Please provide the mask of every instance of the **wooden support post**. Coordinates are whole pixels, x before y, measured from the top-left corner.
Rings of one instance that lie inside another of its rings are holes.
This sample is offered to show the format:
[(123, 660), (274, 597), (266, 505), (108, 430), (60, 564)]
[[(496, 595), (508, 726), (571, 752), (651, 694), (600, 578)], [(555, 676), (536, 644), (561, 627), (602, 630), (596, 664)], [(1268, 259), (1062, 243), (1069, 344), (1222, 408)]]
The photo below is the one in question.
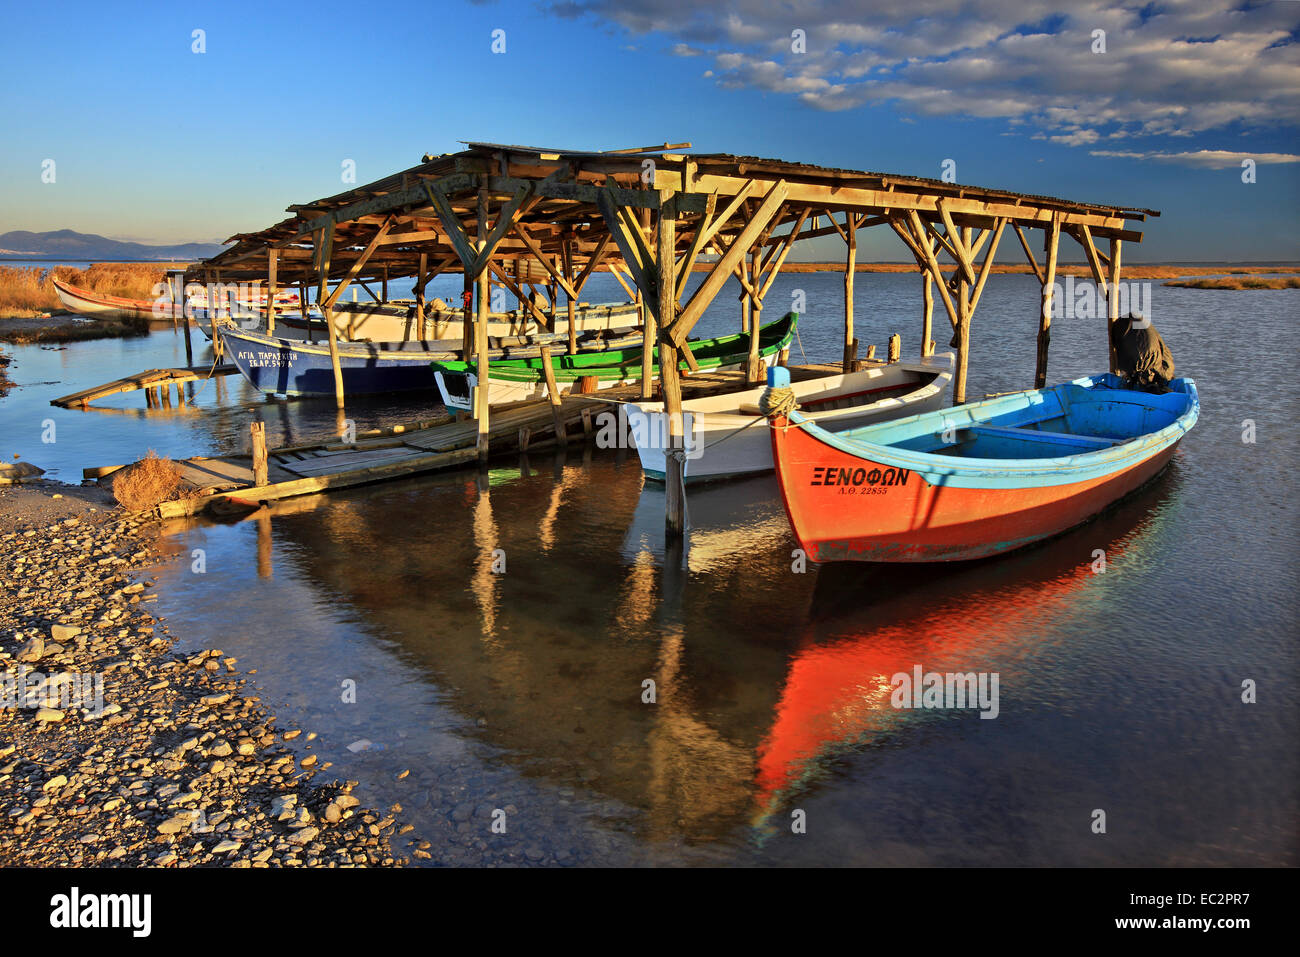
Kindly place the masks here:
[[(637, 287), (636, 300), (638, 304), (643, 327), (643, 342), (641, 372), (641, 399), (652, 400), (654, 393), (654, 378), (653, 374), (655, 345), (657, 340), (656, 331), (656, 317), (650, 308), (642, 291)], [(641, 209), (638, 213), (642, 230), (648, 233), (650, 224), (650, 209)]]
[(873, 344), (869, 344), (866, 353), (866, 361), (874, 361), (875, 359), (876, 346)]
[(896, 333), (891, 335), (888, 341), (888, 362), (893, 363), (898, 362), (901, 357), (901, 336)]
[(1046, 386), (1054, 289), (1061, 224), (1059, 216), (1053, 216), (1050, 227), (1045, 230), (1044, 239), (1046, 262), (1042, 275), (1040, 323), (1037, 344), (1037, 357), (1034, 388), (1040, 389)]
[(748, 258), (742, 257), (737, 268), (738, 278), (741, 283), (742, 291), (739, 299), (741, 307), (741, 332), (748, 334), (750, 327), (750, 305), (753, 287), (753, 281), (749, 274)]
[(179, 275), (176, 279), (176, 291), (173, 295), (174, 300), (179, 303), (184, 330), (184, 335), (187, 367), (193, 367), (193, 351), (190, 312), (188, 308), (184, 287), (184, 277)]
[(1110, 242), (1110, 255), (1108, 267), (1108, 318), (1106, 331), (1109, 360), (1109, 370), (1112, 374), (1117, 372), (1116, 352), (1111, 345), (1111, 333), (1119, 318), (1119, 288), (1121, 267), (1122, 239), (1112, 238)]
[(268, 272), (267, 307), (267, 323), (266, 332), (267, 336), (274, 335), (275, 324), (276, 298), (278, 287), (277, 278), (278, 250), (268, 247)]
[(681, 386), (678, 365), (678, 351), (671, 338), (677, 316), (675, 239), (676, 223), (675, 193), (662, 193), (658, 217), (655, 287), (657, 291), (660, 374), (664, 395), (664, 408), (668, 423), (668, 447), (665, 451), (666, 531), (669, 541), (682, 538), (685, 528), (684, 467), (685, 460)]
[(318, 290), (318, 300), (321, 306), (326, 327), (330, 357), (334, 381), (336, 404), (338, 409), (344, 409), (344, 393), (336, 331), (333, 323), (328, 284), (333, 238), (332, 225), (317, 232), (319, 253)]
[(934, 355), (934, 343), (932, 339), (932, 320), (934, 299), (932, 286), (933, 278), (927, 269), (923, 274), (922, 319), (922, 349), (921, 353), (923, 357)]
[[(485, 267), (476, 280), (476, 307), (475, 340), (477, 376), (478, 380), (476, 411), (478, 428), (477, 447), (479, 467), (486, 467), (489, 456), (489, 426), (490, 394), (487, 329), (489, 318), (489, 270)], [(487, 227), (486, 223), (487, 205), (487, 190), (481, 187), (478, 197), (478, 236), (477, 249), (480, 256), (486, 248)]]
[(388, 267), (383, 265), (381, 292), (381, 302), (386, 303), (388, 302)]
[(464, 361), (469, 362), (474, 349), (474, 336), (472, 319), (473, 313), (474, 289), (474, 281), (467, 265), (464, 274), (464, 282), (462, 300), (462, 352)]
[(253, 480), (253, 485), (257, 487), (265, 486), (269, 483), (268, 468), (268, 456), (265, 433), (265, 423), (260, 421), (250, 422), (251, 452), (251, 460)]
[(551, 407), (556, 443), (562, 447), (567, 445), (567, 435), (561, 408), (562, 400), (554, 374), (550, 349), (548, 345), (541, 345), (540, 350), (540, 358), (547, 389), (547, 396)]
[[(749, 349), (746, 364), (746, 382), (752, 386), (759, 384), (762, 375), (761, 370), (762, 361), (759, 354), (759, 330), (761, 326), (762, 300), (756, 296), (751, 296), (749, 312)], [(751, 254), (750, 274), (756, 287), (760, 273), (760, 248), (755, 246)]]
[(314, 341), (314, 334), (312, 330), (310, 315), (310, 308), (309, 289), (307, 281), (304, 279), (299, 284), (300, 312), (300, 316), (306, 328), (306, 341), (310, 343)]
[(561, 261), (564, 277), (569, 288), (566, 291), (568, 346), (568, 352), (571, 356), (577, 353), (575, 308), (576, 309), (574, 280), (575, 276), (572, 252), (572, 239), (566, 236), (562, 241), (561, 252)]
[[(971, 315), (970, 297), (971, 291), (971, 283), (968, 278), (974, 274), (970, 262), (965, 259), (958, 259), (958, 291), (956, 304), (958, 311), (958, 324), (956, 332), (957, 346), (957, 366), (953, 384), (953, 404), (961, 404), (965, 402), (969, 357), (969, 338)], [(956, 233), (950, 233), (949, 238), (955, 241), (953, 245), (958, 249), (959, 256), (965, 255), (965, 251), (969, 250), (972, 230), (968, 227), (963, 227)]]
[(851, 211), (846, 211), (846, 237), (847, 241), (846, 264), (844, 279), (844, 293), (845, 297), (844, 314), (845, 331), (843, 372), (847, 374), (853, 370), (853, 363), (856, 359), (856, 347), (854, 331), (854, 283), (856, 263), (856, 228), (858, 221), (856, 215)]
[(417, 280), (415, 288), (416, 306), (416, 328), (418, 336), (422, 341), (428, 338), (426, 328), (426, 299), (425, 290), (428, 279), (428, 253), (421, 253), (419, 257)]

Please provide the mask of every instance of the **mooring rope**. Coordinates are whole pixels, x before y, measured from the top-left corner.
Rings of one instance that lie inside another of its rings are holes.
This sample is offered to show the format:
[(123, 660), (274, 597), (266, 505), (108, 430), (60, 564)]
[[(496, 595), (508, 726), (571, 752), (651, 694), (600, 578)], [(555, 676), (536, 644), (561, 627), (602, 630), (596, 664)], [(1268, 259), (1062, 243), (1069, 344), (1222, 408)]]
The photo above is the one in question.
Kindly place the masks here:
[(767, 387), (759, 397), (759, 410), (766, 418), (779, 415), (786, 416), (797, 407), (797, 398), (793, 389), (789, 386)]
[(220, 339), (215, 318), (212, 325), (213, 333), (213, 341), (216, 345), (213, 350), (213, 362), (207, 373), (192, 393), (187, 404), (191, 404), (202, 392), (206, 385), (212, 378), (216, 368), (222, 357), (222, 350), (219, 344)]
[(802, 344), (801, 336), (797, 323), (795, 329), (795, 336), (798, 344), (805, 364), (808, 364), (808, 358)]

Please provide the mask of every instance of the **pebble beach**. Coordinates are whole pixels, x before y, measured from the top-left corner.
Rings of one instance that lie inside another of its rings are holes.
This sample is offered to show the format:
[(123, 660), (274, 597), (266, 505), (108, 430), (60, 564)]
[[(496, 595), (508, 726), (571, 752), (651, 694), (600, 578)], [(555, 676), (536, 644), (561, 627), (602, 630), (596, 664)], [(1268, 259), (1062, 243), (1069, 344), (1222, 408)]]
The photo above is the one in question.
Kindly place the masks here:
[(148, 611), (154, 599), (143, 570), (160, 560), (155, 527), (122, 513), (102, 490), (41, 482), (0, 488), (0, 672), (3, 682), (0, 723), (0, 866), (295, 867), (400, 866), (406, 859), (400, 806), (367, 809), (351, 792), (357, 783), (334, 780), (312, 752), (312, 731), (279, 726), (262, 701), (245, 691), (238, 660), (217, 647), (181, 656), (165, 623)]

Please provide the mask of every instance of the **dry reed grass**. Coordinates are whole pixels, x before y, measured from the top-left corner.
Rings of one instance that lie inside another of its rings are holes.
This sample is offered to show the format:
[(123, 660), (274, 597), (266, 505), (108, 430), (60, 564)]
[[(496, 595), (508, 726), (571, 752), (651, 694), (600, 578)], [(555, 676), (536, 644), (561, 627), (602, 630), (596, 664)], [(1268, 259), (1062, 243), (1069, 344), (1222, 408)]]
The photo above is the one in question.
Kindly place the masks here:
[(1162, 285), (1168, 286), (1201, 289), (1241, 290), (1246, 289), (1273, 289), (1300, 288), (1300, 277), (1260, 277), (1238, 278), (1230, 277), (1222, 278), (1168, 281)]
[(183, 498), (194, 490), (182, 478), (177, 466), (168, 457), (160, 457), (151, 448), (143, 460), (119, 470), (114, 476), (112, 487), (113, 494), (118, 503), (131, 512), (153, 508), (163, 502)]
[(57, 278), (69, 284), (103, 294), (136, 299), (152, 299), (155, 285), (164, 280), (165, 270), (178, 264), (154, 263), (93, 263), (86, 270), (68, 266), (43, 267), (37, 266), (0, 266), (0, 317), (27, 317), (44, 313), (54, 313), (63, 311), (51, 278)]

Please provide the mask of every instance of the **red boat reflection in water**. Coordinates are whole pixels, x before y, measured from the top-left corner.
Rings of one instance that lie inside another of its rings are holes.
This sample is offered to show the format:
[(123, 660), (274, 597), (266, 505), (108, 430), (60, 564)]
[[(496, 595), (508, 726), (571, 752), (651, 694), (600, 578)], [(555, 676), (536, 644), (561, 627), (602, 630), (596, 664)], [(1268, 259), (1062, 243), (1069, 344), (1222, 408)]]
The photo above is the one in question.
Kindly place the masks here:
[(1111, 577), (1140, 562), (1152, 528), (1163, 520), (1162, 501), (1169, 497), (1171, 484), (1163, 481), (1098, 520), (1055, 541), (1027, 552), (940, 571), (906, 566), (824, 566), (810, 613), (824, 612), (792, 656), (772, 724), (757, 748), (753, 824), (762, 838), (787, 825), (774, 817), (806, 786), (827, 771), (836, 754), (865, 746), (922, 721), (935, 718), (970, 721), (970, 735), (991, 732), (997, 721), (978, 719), (978, 698), (961, 711), (894, 707), (892, 677), (919, 667), (926, 673), (997, 673), (1001, 711), (1026, 698), (1026, 682), (1044, 679), (1033, 660), (1049, 646), (1054, 622), (1076, 615), (1097, 614), (1087, 607), (1107, 600), (1094, 549), (1102, 549)]

